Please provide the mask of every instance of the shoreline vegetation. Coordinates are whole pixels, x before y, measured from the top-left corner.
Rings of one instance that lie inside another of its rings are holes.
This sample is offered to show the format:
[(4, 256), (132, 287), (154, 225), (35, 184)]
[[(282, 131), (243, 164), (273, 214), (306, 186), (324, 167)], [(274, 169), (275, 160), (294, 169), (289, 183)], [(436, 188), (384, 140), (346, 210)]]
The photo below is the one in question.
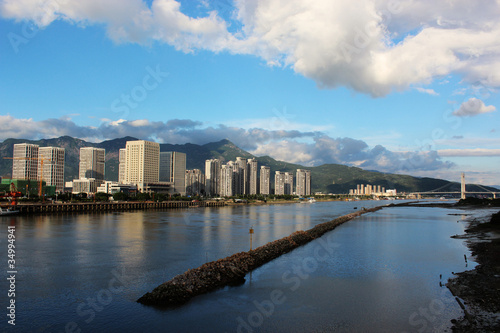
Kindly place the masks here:
[(288, 236), (272, 242), (250, 251), (237, 253), (231, 256), (204, 264), (197, 268), (191, 269), (156, 287), (152, 292), (148, 292), (137, 300), (140, 304), (167, 307), (174, 307), (184, 304), (194, 297), (228, 286), (242, 285), (245, 281), (245, 275), (251, 271), (292, 250), (320, 237), (338, 226), (363, 214), (380, 210), (385, 206), (379, 206), (369, 209), (365, 209), (339, 217), (331, 221), (320, 224), (306, 231), (297, 231)]

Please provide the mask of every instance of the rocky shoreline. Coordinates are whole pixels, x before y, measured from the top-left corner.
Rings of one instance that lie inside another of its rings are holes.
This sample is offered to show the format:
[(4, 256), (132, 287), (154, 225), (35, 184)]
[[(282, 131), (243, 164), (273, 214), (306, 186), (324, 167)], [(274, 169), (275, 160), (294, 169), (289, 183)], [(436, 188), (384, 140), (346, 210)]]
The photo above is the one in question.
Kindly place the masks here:
[(194, 297), (225, 287), (243, 284), (247, 273), (284, 254), (321, 236), (339, 225), (355, 218), (365, 213), (376, 211), (384, 207), (380, 206), (374, 208), (361, 210), (357, 212), (345, 215), (328, 222), (320, 224), (306, 231), (298, 231), (288, 236), (250, 251), (237, 253), (229, 257), (207, 263), (197, 268), (189, 270), (160, 285), (137, 300), (140, 304), (167, 307), (174, 307), (184, 304)]
[(475, 269), (456, 274), (454, 278), (449, 279), (446, 285), (464, 311), (464, 316), (458, 319), (452, 320), (454, 332), (500, 332), (500, 211), (492, 216), (489, 222), (475, 220), (470, 223), (465, 235), (455, 237), (465, 239), (478, 265)]

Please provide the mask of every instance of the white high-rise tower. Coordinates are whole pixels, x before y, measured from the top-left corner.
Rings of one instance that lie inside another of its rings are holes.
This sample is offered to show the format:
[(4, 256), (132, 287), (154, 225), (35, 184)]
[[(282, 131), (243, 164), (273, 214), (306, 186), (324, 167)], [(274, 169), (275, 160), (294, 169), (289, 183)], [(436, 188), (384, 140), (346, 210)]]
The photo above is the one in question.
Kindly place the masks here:
[(56, 191), (62, 192), (64, 189), (64, 177), (65, 155), (65, 149), (57, 147), (40, 147), (38, 153), (38, 178), (42, 177), (43, 181), (45, 181), (47, 186), (56, 186)]
[(258, 176), (257, 178), (258, 172), (258, 164), (257, 160), (253, 159), (249, 159), (247, 162), (248, 168), (247, 167), (248, 183), (247, 191), (249, 195), (254, 195), (258, 193), (258, 180), (257, 182)]
[(300, 196), (307, 196), (311, 194), (311, 174), (310, 170), (298, 169), (297, 168), (296, 177), (296, 194)]
[(261, 166), (260, 171), (260, 194), (269, 195), (270, 193), (270, 167), (266, 166)]
[(13, 149), (13, 162), (12, 177), (13, 179), (34, 180), (38, 180), (38, 158), (39, 146), (34, 144), (21, 143), (23, 144), (14, 144)]
[(157, 182), (159, 181), (159, 161), (160, 147), (158, 143), (141, 140), (135, 141), (127, 141), (126, 146), (125, 178), (125, 183), (133, 184), (137, 185), (138, 190), (142, 192), (147, 184)]
[(220, 159), (211, 159), (205, 161), (205, 173), (206, 183), (205, 190), (207, 195), (212, 196), (220, 195), (221, 179), (221, 167), (222, 165)]

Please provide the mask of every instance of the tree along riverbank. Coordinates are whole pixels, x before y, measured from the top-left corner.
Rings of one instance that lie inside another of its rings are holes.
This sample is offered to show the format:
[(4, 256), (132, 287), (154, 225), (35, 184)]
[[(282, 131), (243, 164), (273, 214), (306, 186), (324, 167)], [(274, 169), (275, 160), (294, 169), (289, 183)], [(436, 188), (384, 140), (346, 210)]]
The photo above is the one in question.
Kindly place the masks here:
[(385, 206), (381, 206), (364, 210), (342, 216), (331, 221), (320, 224), (306, 231), (297, 231), (290, 235), (250, 251), (237, 253), (228, 257), (207, 263), (195, 269), (189, 270), (160, 285), (137, 300), (137, 302), (147, 305), (152, 305), (169, 307), (176, 306), (186, 303), (192, 298), (227, 286), (244, 284), (247, 273), (296, 248), (320, 237), (327, 232), (333, 230), (338, 226), (363, 214), (379, 210)]

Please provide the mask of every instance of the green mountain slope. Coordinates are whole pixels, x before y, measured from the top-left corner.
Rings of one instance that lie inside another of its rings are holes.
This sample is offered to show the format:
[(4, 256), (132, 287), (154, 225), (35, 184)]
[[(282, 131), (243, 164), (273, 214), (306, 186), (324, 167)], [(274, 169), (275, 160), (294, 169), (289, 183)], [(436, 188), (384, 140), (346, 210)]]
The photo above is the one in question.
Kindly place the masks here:
[[(396, 189), (400, 192), (427, 191), (439, 188), (443, 191), (460, 191), (460, 184), (456, 182), (450, 182), (445, 180), (430, 178), (419, 178), (406, 175), (389, 174), (336, 164), (327, 164), (315, 167), (308, 167), (276, 160), (268, 156), (257, 157), (241, 149), (228, 140), (223, 140), (216, 142), (208, 143), (203, 145), (189, 144), (176, 145), (170, 144), (160, 144), (160, 151), (175, 151), (187, 153), (187, 168), (204, 170), (205, 159), (217, 158), (224, 161), (235, 160), (238, 156), (248, 158), (256, 158), (260, 166), (265, 165), (271, 167), (271, 183), (274, 182), (274, 171), (291, 172), (295, 174), (297, 168), (301, 168), (311, 170), (311, 186), (313, 192), (321, 191), (325, 193), (348, 193), (349, 189), (356, 188), (356, 184), (364, 184), (379, 185), (388, 189)], [(69, 181), (78, 177), (79, 157), (79, 148), (84, 147), (97, 147), (106, 149), (106, 179), (116, 181), (118, 177), (119, 149), (126, 147), (126, 141), (138, 139), (127, 137), (104, 141), (100, 143), (93, 143), (67, 136), (57, 138), (37, 140), (8, 139), (0, 144), (0, 176), (10, 178), (12, 170), (12, 161), (2, 157), (13, 157), (13, 143), (32, 143), (41, 146), (54, 146), (66, 148), (66, 155), (65, 180)], [(467, 186), (467, 191), (485, 191), (480, 187), (472, 184)], [(485, 186), (488, 190), (497, 191), (497, 189)]]
[(198, 145), (189, 143), (181, 145), (167, 144), (160, 144), (160, 152), (173, 151), (186, 153), (186, 159), (187, 169), (201, 169), (204, 173), (205, 164), (205, 160), (216, 158), (225, 161), (235, 160), (237, 156), (241, 157), (252, 158), (254, 156), (238, 147), (228, 140), (221, 140), (221, 141), (210, 143), (203, 145)]

